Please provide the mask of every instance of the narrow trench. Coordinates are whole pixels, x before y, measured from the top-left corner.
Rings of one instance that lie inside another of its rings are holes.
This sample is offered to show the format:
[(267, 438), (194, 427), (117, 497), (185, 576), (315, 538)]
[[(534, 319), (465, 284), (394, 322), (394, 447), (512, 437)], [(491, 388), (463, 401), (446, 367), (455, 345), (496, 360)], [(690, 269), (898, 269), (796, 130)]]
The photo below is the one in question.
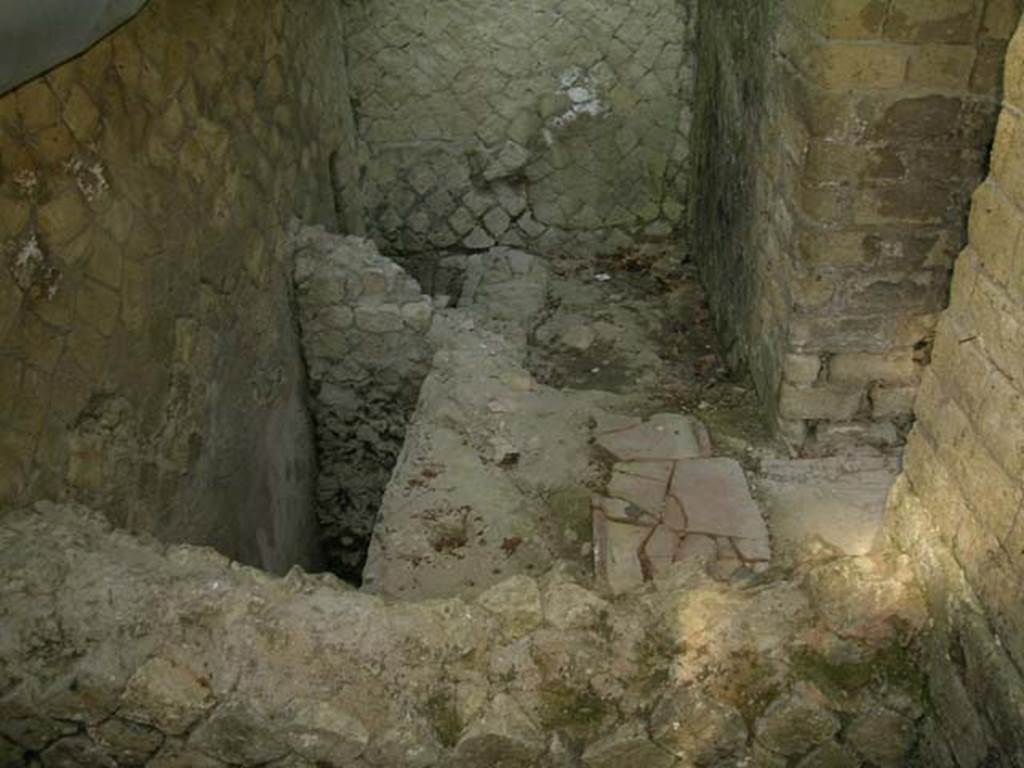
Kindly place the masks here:
[[(332, 263), (347, 271), (339, 281), (336, 270), (330, 276), (313, 266), (319, 277), (298, 281), (300, 328), (309, 378), (309, 399), (315, 429), (318, 475), (315, 501), (326, 570), (359, 588), (383, 498), (403, 447), (424, 379), (429, 374), (431, 350), (426, 338), (431, 310), (457, 304), (464, 274), (459, 258), (402, 260), (383, 257), (369, 241), (346, 241), (321, 233), (317, 256), (306, 262), (342, 255)], [(394, 301), (399, 306), (420, 306), (428, 319), (420, 324), (387, 325), (378, 310)], [(350, 354), (339, 355), (337, 335), (323, 336), (324, 327), (337, 330), (339, 315), (350, 315), (349, 337), (341, 343)], [(316, 279), (326, 280), (327, 288), (312, 285)], [(338, 299), (338, 306), (331, 305), (332, 292)]]

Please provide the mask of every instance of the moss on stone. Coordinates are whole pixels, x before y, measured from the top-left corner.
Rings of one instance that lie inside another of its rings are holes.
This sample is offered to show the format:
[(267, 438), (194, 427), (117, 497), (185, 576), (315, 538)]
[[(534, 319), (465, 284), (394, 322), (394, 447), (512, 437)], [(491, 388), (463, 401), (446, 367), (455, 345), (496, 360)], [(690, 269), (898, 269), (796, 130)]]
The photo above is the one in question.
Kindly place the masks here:
[[(591, 507), (591, 490), (581, 486), (574, 486), (559, 489), (552, 492), (547, 501), (552, 521), (566, 545), (574, 554), (579, 551), (579, 543), (593, 541), (593, 527)], [(576, 538), (574, 542), (568, 539)]]
[(923, 691), (924, 677), (913, 651), (894, 642), (872, 654), (861, 659), (849, 660), (831, 659), (821, 653), (808, 649), (801, 649), (790, 655), (793, 677), (809, 680), (828, 694), (845, 694), (854, 692), (872, 684), (889, 687), (894, 685), (910, 692), (919, 693)]
[(717, 688), (719, 697), (739, 710), (748, 724), (753, 724), (780, 692), (781, 682), (779, 673), (767, 660), (753, 652), (733, 655), (729, 669), (729, 676)]
[(668, 682), (670, 667), (673, 660), (685, 651), (685, 646), (664, 626), (654, 625), (635, 646), (636, 655), (635, 659), (641, 677), (649, 690), (657, 690)]
[(440, 744), (448, 749), (456, 746), (464, 728), (457, 710), (453, 694), (446, 689), (435, 693), (426, 702), (424, 708), (424, 714), (430, 723)]
[(541, 706), (541, 718), (544, 725), (552, 730), (561, 731), (575, 737), (585, 736), (598, 730), (610, 712), (610, 705), (591, 689), (580, 690), (561, 683), (554, 683), (540, 690)]

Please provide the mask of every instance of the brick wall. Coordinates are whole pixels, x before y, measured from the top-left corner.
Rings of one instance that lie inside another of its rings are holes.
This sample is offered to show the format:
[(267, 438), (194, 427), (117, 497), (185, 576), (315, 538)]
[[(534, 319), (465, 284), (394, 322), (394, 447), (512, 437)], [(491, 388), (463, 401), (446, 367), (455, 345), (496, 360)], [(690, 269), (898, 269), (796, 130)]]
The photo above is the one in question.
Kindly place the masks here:
[(990, 176), (975, 193), (969, 228), (969, 244), (957, 261), (950, 308), (939, 321), (932, 366), (925, 371), (916, 409), (918, 422), (909, 441), (905, 474), (892, 500), (891, 528), (898, 544), (912, 555), (927, 590), (935, 625), (928, 656), (932, 701), (938, 717), (933, 742), (934, 766), (1024, 765), (1024, 611), (1020, 587), (1024, 578), (1024, 301), (1024, 259), (1021, 236), (1024, 231), (1024, 31), (1017, 32), (1007, 58), (1005, 103), (999, 123)]
[(312, 558), (316, 531), (310, 503), (314, 470), (302, 367), (289, 306), (290, 269), (285, 226), (294, 214), (318, 223), (334, 221), (329, 156), (351, 142), (343, 132), (348, 104), (339, 7), (325, 0), (292, 6), (282, 0), (191, 2), (153, 0), (140, 15), (80, 57), (0, 98), (0, 503), (43, 497), (69, 497), (103, 508), (122, 526), (154, 532), (166, 540), (214, 544), (229, 555), (275, 570)]
[[(757, 149), (750, 154), (762, 177), (714, 204), (719, 212), (748, 208), (755, 220), (742, 235), (730, 234), (731, 256), (706, 235), (712, 247), (695, 249), (706, 274), (719, 273), (721, 282), (750, 283), (749, 300), (735, 302), (730, 291), (710, 290), (720, 325), (735, 342), (732, 358), (749, 361), (763, 397), (780, 432), (796, 445), (827, 434), (836, 424), (857, 424), (864, 434), (895, 443), (909, 422), (922, 368), (928, 362), (937, 314), (947, 303), (950, 267), (963, 242), (967, 198), (983, 175), (997, 107), (1001, 60), (1019, 13), (1015, 0), (948, 0), (926, 3), (903, 0), (779, 0), (763, 73), (741, 68), (738, 75), (747, 84), (761, 80), (766, 103), (748, 108), (767, 117)], [(728, 229), (730, 217), (704, 213), (694, 225)], [(765, 11), (734, 11), (731, 25)], [(706, 6), (702, 24), (726, 13)], [(708, 114), (698, 112), (698, 126)], [(705, 183), (698, 169), (695, 183)]]

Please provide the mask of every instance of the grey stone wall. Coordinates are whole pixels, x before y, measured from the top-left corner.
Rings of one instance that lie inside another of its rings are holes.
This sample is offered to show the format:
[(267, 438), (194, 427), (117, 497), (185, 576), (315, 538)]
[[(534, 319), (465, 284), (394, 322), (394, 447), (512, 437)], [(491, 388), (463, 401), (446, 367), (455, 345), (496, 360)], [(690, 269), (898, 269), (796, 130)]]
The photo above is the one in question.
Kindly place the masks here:
[(347, 44), (365, 175), (362, 191), (372, 236), (389, 250), (412, 253), (452, 248), (485, 249), (497, 244), (523, 247), (543, 254), (575, 250), (614, 252), (642, 239), (666, 239), (678, 234), (685, 220), (693, 71), (692, 3), (675, 0), (565, 0), (511, 4), (495, 0), (472, 3), (444, 0), (424, 6), (415, 0), (366, 0), (346, 4)]
[(346, 152), (347, 92), (340, 12), (337, 3), (221, 0), (202, 4), (153, 0), (138, 16), (83, 55), (0, 98), (0, 500), (70, 497), (104, 509), (118, 524), (170, 540), (212, 544), (233, 557), (277, 571), (313, 558), (317, 531), (310, 504), (314, 477), (313, 439), (306, 410), (304, 373), (290, 307), (291, 263), (285, 228), (295, 214), (311, 222), (334, 222), (330, 155)]
[(743, 0), (700, 2), (698, 28), (698, 73), (692, 148), (691, 238), (694, 257), (707, 290), (716, 325), (731, 366), (749, 366), (761, 393), (774, 391), (778, 385), (778, 362), (784, 342), (788, 312), (782, 289), (780, 252), (792, 238), (792, 217), (786, 205), (785, 144), (782, 140), (785, 107), (775, 46), (781, 3), (777, 0), (752, 4)]
[(383, 495), (404, 442), (407, 422), (415, 409), (420, 388), (430, 368), (434, 348), (428, 339), (434, 310), (431, 299), (422, 293), (418, 284), (393, 262), (381, 256), (373, 242), (361, 238), (332, 235), (319, 228), (306, 228), (296, 233), (296, 303), (318, 444), (317, 512), (331, 570), (358, 582)]

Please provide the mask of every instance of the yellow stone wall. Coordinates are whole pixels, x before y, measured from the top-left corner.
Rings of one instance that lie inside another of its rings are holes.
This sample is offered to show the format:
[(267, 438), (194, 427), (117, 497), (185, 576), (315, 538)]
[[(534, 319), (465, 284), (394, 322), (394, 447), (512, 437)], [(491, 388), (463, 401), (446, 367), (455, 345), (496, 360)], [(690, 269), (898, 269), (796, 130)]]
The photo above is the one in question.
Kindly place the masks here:
[(314, 532), (309, 501), (314, 468), (301, 364), (289, 309), (290, 266), (286, 244), (287, 225), (294, 215), (313, 223), (335, 224), (330, 165), (353, 151), (340, 13), (335, 1), (152, 0), (140, 15), (79, 57), (0, 97), (0, 502), (60, 496), (99, 505), (119, 524), (155, 533), (165, 539), (214, 544), (229, 554), (274, 570), (312, 559)]
[(932, 701), (938, 718), (932, 766), (971, 765), (1024, 765), (1024, 605), (1021, 598), (1024, 571), (1024, 249), (1024, 27), (1012, 41), (1007, 57), (1005, 94), (989, 177), (974, 195), (967, 247), (957, 260), (950, 307), (939, 321), (932, 365), (925, 372), (916, 405), (917, 423), (909, 442), (905, 474), (893, 496), (890, 526), (899, 546), (912, 555), (928, 594), (934, 624), (927, 655)]
[[(698, 36), (702, 52), (695, 133), (693, 251), (701, 267), (715, 314), (734, 361), (748, 362), (776, 429), (796, 446), (853, 433), (884, 443), (899, 443), (911, 419), (913, 399), (929, 357), (937, 315), (948, 303), (950, 267), (964, 242), (969, 194), (983, 178), (998, 107), (1002, 61), (1020, 12), (1018, 0), (767, 0), (752, 10), (747, 2), (703, 2)], [(745, 24), (752, 32), (736, 37)]]

